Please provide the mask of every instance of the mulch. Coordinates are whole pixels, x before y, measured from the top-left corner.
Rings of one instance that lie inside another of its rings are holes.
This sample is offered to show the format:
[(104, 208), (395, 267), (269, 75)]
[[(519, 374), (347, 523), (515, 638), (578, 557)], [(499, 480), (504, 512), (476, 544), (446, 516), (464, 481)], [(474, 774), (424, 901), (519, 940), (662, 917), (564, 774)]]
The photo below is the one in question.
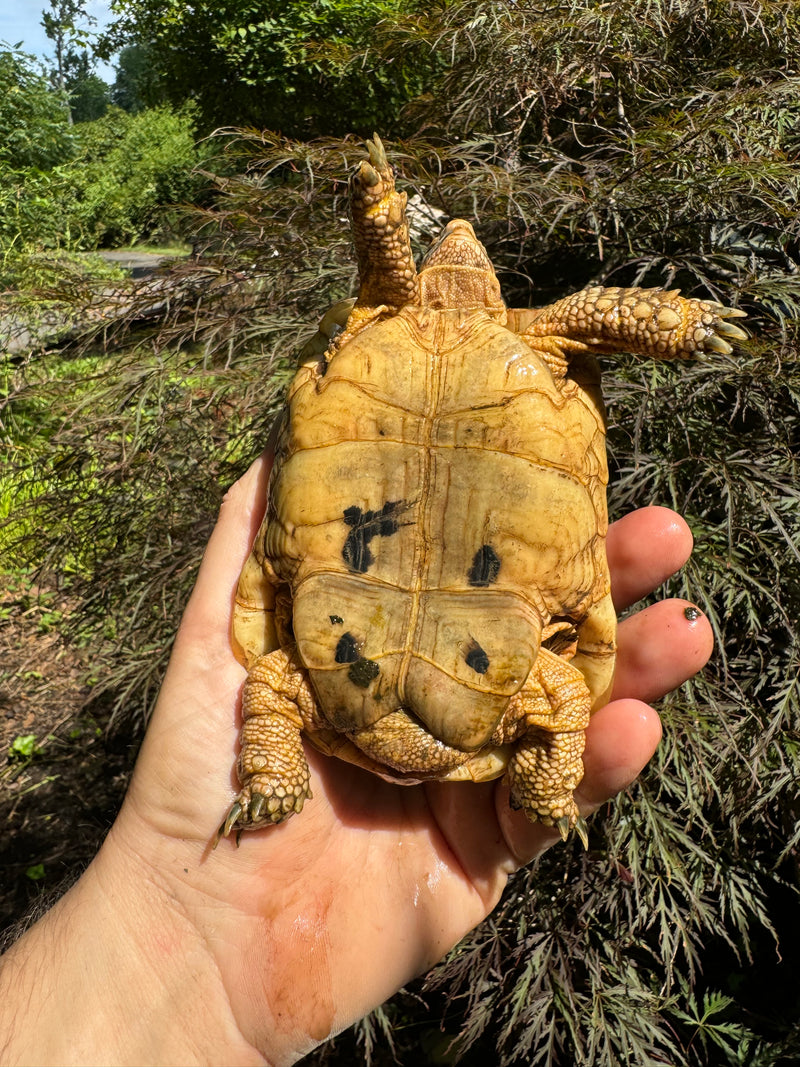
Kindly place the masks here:
[[(56, 899), (84, 868), (96, 852), (122, 801), (137, 747), (131, 739), (108, 733), (108, 712), (92, 701), (86, 679), (91, 663), (90, 650), (70, 644), (59, 631), (57, 619), (69, 606), (49, 595), (43, 603), (20, 583), (0, 592), (0, 808), (5, 826), (0, 847), (0, 930), (9, 930)], [(12, 751), (16, 740), (30, 755)]]

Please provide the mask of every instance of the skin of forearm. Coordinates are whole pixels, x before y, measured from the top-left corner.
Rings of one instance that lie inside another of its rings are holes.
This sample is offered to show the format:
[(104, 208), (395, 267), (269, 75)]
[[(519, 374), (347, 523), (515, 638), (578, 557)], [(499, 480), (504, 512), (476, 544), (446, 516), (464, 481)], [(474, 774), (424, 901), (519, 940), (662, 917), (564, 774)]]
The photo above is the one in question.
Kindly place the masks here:
[(203, 1063), (262, 1064), (268, 1062), (243, 1040), (227, 1010), (227, 999), (205, 948), (160, 887), (145, 883), (141, 871), (125, 874), (125, 859), (110, 856), (106, 847), (75, 886), (7, 952), (0, 963), (0, 1002), (3, 1006), (0, 1034), (0, 1061), (4, 1064), (199, 1064)]

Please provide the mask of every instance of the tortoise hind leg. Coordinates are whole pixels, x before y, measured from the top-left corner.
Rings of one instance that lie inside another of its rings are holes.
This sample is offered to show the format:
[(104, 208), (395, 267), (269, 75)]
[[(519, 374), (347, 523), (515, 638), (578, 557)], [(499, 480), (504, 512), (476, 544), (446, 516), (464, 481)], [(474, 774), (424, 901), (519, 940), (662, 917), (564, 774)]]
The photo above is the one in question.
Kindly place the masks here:
[(242, 710), (244, 721), (240, 738), (241, 749), (237, 765), (237, 772), (242, 789), (219, 831), (219, 836), (228, 836), (234, 828), (249, 829), (281, 822), (300, 810), (311, 795), (308, 766), (301, 741), (301, 731), (316, 724), (316, 703), (308, 680), (291, 651), (280, 649), (261, 656), (252, 666), (243, 690)]
[(530, 820), (557, 827), (565, 840), (572, 828), (586, 844), (586, 829), (573, 795), (583, 776), (582, 754), (585, 746), (585, 730), (589, 721), (591, 700), (588, 688), (581, 672), (570, 663), (542, 647), (529, 679), (511, 701), (495, 741), (518, 739), (505, 776), (511, 790), (511, 805), (523, 809)]

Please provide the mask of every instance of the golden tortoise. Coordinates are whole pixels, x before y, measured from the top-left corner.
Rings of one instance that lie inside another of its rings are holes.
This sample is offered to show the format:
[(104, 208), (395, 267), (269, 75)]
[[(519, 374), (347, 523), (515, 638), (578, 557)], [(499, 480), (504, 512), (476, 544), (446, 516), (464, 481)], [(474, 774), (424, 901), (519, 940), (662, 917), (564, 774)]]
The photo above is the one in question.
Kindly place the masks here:
[(583, 774), (584, 733), (592, 711), (607, 700), (613, 681), (616, 625), (605, 553), (607, 531), (605, 425), (595, 354), (622, 350), (659, 359), (689, 358), (708, 350), (730, 352), (728, 341), (747, 336), (727, 320), (742, 312), (657, 289), (589, 288), (537, 310), (506, 309), (492, 264), (468, 221), (452, 220), (416, 270), (409, 242), (405, 194), (398, 193), (382, 145), (376, 136), (351, 183), (352, 227), (360, 274), (359, 296), (332, 309), (291, 386), (276, 451), (267, 513), (239, 582), (234, 619), (234, 644), (247, 667), (238, 773), (242, 788), (220, 832), (277, 824), (299, 810), (311, 795), (302, 735), (320, 749), (396, 782), (487, 780), (506, 774), (512, 803), (534, 820), (587, 835), (572, 794)]

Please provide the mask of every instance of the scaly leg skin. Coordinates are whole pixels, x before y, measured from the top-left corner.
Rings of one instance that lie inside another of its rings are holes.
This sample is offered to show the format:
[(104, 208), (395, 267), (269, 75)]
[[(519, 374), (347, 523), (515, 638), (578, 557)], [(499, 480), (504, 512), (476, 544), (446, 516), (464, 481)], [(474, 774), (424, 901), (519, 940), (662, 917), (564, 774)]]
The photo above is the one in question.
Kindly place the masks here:
[(585, 744), (585, 730), (589, 722), (591, 701), (589, 690), (581, 673), (567, 661), (543, 648), (539, 653), (533, 672), (520, 692), (511, 700), (501, 728), (505, 740), (511, 734), (519, 737), (505, 777), (510, 787), (512, 806), (523, 809), (531, 820), (557, 827), (563, 839), (567, 839), (570, 830), (575, 829), (585, 846), (588, 840), (586, 825), (578, 810), (573, 794), (583, 777), (582, 755)]
[(351, 179), (351, 208), (352, 228), (359, 269), (360, 287), (354, 315), (373, 311), (383, 304), (388, 311), (396, 311), (415, 299), (417, 290), (416, 270), (411, 248), (405, 211), (407, 196), (395, 190), (394, 176), (380, 139), (375, 134), (373, 142), (368, 141), (369, 162), (363, 161)]
[(605, 287), (591, 287), (576, 293), (539, 310), (531, 321), (526, 322), (523, 335), (533, 348), (538, 348), (537, 338), (558, 340), (562, 338), (568, 343), (575, 342), (596, 353), (623, 351), (655, 358), (695, 358), (707, 352), (731, 353), (730, 341), (746, 341), (748, 334), (725, 320), (746, 317), (744, 312), (709, 301), (684, 298), (675, 290)]
[(240, 737), (241, 749), (236, 770), (243, 789), (220, 828), (219, 836), (228, 836), (235, 827), (240, 831), (281, 822), (302, 809), (305, 801), (310, 798), (309, 771), (301, 740), (301, 731), (316, 721), (316, 703), (308, 680), (291, 651), (280, 649), (260, 657), (251, 668), (243, 692), (243, 726)]
[(369, 726), (354, 732), (349, 735), (360, 750), (379, 764), (422, 778), (444, 778), (448, 772), (468, 761), (471, 754), (447, 745), (432, 735), (402, 709), (398, 709)]

